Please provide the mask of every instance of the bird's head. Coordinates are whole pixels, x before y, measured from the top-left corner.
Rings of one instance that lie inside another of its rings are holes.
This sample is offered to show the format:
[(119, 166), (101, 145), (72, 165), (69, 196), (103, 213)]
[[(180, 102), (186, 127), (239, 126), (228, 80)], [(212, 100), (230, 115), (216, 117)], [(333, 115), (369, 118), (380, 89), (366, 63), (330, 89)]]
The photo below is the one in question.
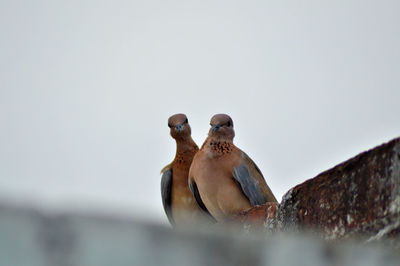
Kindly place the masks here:
[(235, 135), (235, 133), (233, 127), (233, 122), (230, 116), (225, 114), (216, 114), (211, 118), (210, 123), (211, 128), (210, 128), (209, 132), (209, 136), (212, 138), (224, 141), (232, 141)]
[(170, 129), (170, 135), (175, 139), (182, 139), (186, 137), (191, 135), (191, 129), (189, 123), (188, 125), (188, 120), (185, 114), (176, 114), (168, 118), (168, 126)]

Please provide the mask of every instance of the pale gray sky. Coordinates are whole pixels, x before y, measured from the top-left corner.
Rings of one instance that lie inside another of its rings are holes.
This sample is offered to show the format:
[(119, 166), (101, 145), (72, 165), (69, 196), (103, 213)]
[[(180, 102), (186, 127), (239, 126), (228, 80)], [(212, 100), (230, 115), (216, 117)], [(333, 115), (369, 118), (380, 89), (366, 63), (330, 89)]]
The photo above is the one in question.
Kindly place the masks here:
[(160, 170), (174, 158), (175, 144), (168, 134), (167, 118), (177, 112), (187, 113), (192, 127), (194, 141), (201, 145), (207, 134), (210, 117), (216, 113), (228, 113), (233, 118), (236, 130), (235, 143), (257, 163), (278, 200), (292, 187), (357, 154), (400, 135), (400, 1), (169, 1), (3, 1), (0, 6), (0, 198), (49, 207), (76, 208), (95, 208), (101, 210), (120, 211), (166, 224), (159, 191)]

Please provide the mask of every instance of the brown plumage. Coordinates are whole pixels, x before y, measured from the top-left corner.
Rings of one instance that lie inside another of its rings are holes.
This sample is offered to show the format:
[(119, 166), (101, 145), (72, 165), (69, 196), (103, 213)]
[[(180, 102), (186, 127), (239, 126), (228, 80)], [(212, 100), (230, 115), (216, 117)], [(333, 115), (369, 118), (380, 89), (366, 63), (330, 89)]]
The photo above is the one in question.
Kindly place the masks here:
[(188, 187), (188, 172), (194, 156), (199, 149), (191, 137), (191, 129), (185, 114), (175, 114), (168, 119), (168, 125), (170, 128), (170, 134), (176, 141), (177, 148), (175, 157), (172, 163), (162, 169), (161, 192), (164, 209), (169, 220), (172, 225), (180, 225), (189, 224), (202, 218), (206, 215), (199, 207)]
[(207, 211), (219, 222), (227, 221), (240, 212), (248, 209), (256, 205), (262, 204), (266, 202), (276, 202), (276, 198), (266, 183), (260, 170), (247, 154), (233, 144), (233, 139), (235, 135), (233, 128), (233, 121), (228, 115), (222, 114), (218, 114), (213, 116), (210, 123), (211, 127), (207, 138), (199, 151), (194, 158), (189, 173), (189, 185), (199, 205), (203, 210)]

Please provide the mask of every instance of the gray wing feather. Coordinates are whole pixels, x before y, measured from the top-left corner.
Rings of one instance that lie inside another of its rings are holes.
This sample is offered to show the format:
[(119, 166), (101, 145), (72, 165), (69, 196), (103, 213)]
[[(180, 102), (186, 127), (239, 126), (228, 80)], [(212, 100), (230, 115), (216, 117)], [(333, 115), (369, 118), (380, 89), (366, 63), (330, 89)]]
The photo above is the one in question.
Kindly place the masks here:
[(252, 176), (247, 166), (245, 165), (241, 165), (235, 168), (234, 169), (233, 174), (234, 178), (240, 185), (246, 197), (249, 199), (252, 206), (259, 205), (265, 203), (265, 200), (263, 195), (260, 191), (258, 187), (258, 183), (256, 179)]
[(174, 226), (174, 220), (172, 216), (171, 200), (172, 180), (172, 171), (173, 170), (169, 169), (163, 173), (161, 181), (161, 189), (162, 201), (164, 209), (168, 219), (172, 226), (173, 224)]

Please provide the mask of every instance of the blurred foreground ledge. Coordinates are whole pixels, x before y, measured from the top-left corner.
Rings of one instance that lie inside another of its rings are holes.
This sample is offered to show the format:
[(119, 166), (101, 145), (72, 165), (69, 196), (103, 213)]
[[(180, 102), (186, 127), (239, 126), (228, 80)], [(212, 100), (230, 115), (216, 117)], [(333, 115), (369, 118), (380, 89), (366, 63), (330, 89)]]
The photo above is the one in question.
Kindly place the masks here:
[(318, 231), (326, 239), (344, 239), (356, 236), (367, 237), (367, 241), (371, 241), (383, 239), (396, 241), (400, 233), (400, 137), (389, 142), (360, 154), (344, 162), (293, 188), (283, 196), (282, 202), (278, 205), (269, 203), (254, 208), (240, 215), (239, 219), (249, 229), (256, 224), (262, 225), (266, 231), (304, 230)]
[[(173, 230), (168, 227), (142, 223), (126, 218), (112, 216), (69, 213), (53, 214), (32, 208), (0, 205), (0, 266), (75, 266), (162, 265), (288, 265), (400, 265), (399, 239), (400, 225), (400, 139), (395, 139), (390, 142), (361, 154), (291, 189), (284, 197), (280, 205), (268, 204), (256, 207), (238, 217), (247, 230), (238, 230), (234, 227), (220, 225), (210, 228), (204, 228)], [(318, 232), (307, 235), (307, 231)], [(259, 232), (260, 225), (264, 233)]]
[(51, 215), (33, 210), (13, 208), (2, 206), (0, 210), (0, 265), (9, 266), (88, 266), (169, 265), (174, 266), (185, 265), (253, 265), (303, 265), (307, 266), (332, 265), (361, 265), (366, 266), (373, 265), (388, 266), (400, 264), (400, 253), (388, 243), (381, 241), (365, 244), (358, 240), (326, 241), (314, 235), (304, 233), (286, 233), (288, 232), (255, 234), (234, 228), (219, 228), (176, 230), (167, 227), (152, 225), (115, 217), (96, 216), (73, 214)]

